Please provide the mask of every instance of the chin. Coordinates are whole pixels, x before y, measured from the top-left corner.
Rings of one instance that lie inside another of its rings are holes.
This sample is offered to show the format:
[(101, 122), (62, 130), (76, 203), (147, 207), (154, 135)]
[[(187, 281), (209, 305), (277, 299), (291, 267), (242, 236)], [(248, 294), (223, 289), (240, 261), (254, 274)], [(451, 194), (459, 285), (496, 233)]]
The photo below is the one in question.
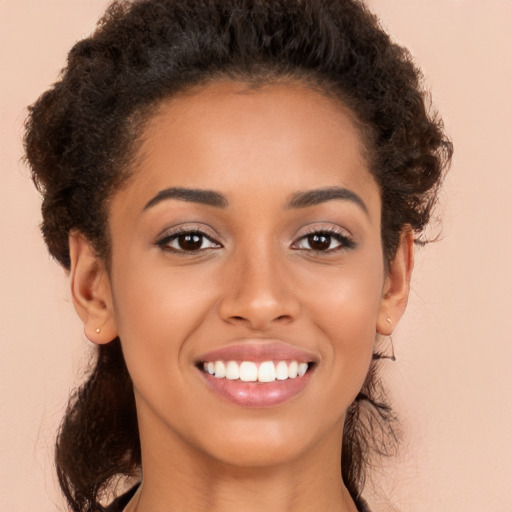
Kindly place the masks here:
[(215, 436), (211, 436), (207, 446), (203, 446), (204, 453), (221, 463), (233, 467), (250, 469), (261, 468), (284, 467), (306, 457), (308, 453), (318, 450), (329, 441), (330, 450), (332, 451), (332, 438), (339, 447), (341, 458), (341, 442), (344, 419), (340, 419), (328, 433), (306, 422), (301, 424), (295, 420), (294, 424), (284, 421), (269, 420), (265, 421), (260, 419), (259, 421), (245, 422), (229, 426)]

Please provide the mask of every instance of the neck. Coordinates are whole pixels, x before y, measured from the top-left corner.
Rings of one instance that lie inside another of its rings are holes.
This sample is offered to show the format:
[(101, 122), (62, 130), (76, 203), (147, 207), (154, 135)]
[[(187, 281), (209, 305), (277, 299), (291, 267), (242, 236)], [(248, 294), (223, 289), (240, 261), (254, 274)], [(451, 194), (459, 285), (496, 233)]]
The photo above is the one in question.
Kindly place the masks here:
[(240, 465), (233, 463), (237, 457), (227, 457), (229, 463), (213, 457), (196, 446), (192, 446), (150, 414), (143, 414), (144, 420), (139, 419), (143, 472), (142, 484), (124, 512), (202, 512), (206, 509), (210, 512), (259, 512), (264, 509), (273, 512), (357, 512), (355, 505), (342, 481), (340, 464), (343, 425), (342, 420), (316, 443), (295, 456), (283, 457), (278, 462), (260, 461), (250, 464), (245, 460)]
[(175, 474), (173, 479), (145, 477), (142, 484), (125, 512), (203, 512), (206, 506), (210, 512), (254, 512), (264, 510), (279, 512), (309, 512), (313, 511), (332, 512), (358, 512), (346, 489), (340, 480), (330, 482), (328, 478), (318, 478), (323, 473), (317, 472), (316, 477), (305, 477), (305, 472), (292, 472), (278, 468), (253, 469), (225, 468), (223, 472), (207, 478), (196, 477), (192, 480), (183, 478), (183, 474)]

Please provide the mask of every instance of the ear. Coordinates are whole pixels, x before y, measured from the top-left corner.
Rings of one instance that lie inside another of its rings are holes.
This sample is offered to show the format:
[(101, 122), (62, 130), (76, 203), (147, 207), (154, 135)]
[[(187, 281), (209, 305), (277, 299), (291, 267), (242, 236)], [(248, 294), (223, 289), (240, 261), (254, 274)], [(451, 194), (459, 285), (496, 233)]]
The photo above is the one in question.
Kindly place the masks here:
[(411, 276), (414, 264), (414, 236), (412, 228), (408, 227), (402, 231), (399, 245), (395, 256), (389, 264), (388, 272), (385, 279), (381, 301), (378, 314), (376, 330), (380, 334), (387, 336), (391, 335), (396, 325), (402, 316), (407, 305), (410, 288), (410, 284)]
[(97, 256), (91, 244), (84, 235), (75, 231), (70, 233), (69, 242), (71, 265), (70, 271), (71, 289), (74, 306), (84, 325), (84, 331), (87, 338), (91, 341), (98, 344), (106, 344), (118, 336), (117, 327), (115, 321), (110, 280), (103, 260)]

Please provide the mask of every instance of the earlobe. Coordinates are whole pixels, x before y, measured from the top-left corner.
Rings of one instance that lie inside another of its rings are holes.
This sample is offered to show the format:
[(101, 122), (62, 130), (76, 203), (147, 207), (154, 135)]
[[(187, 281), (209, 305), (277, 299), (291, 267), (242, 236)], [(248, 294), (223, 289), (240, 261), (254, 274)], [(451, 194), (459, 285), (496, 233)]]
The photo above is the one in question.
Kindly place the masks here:
[(410, 283), (414, 262), (414, 234), (412, 228), (408, 227), (402, 231), (400, 242), (394, 258), (389, 264), (388, 274), (386, 277), (377, 319), (377, 324), (376, 329), (377, 333), (387, 336), (391, 335), (396, 325), (402, 316), (406, 308), (410, 289)]
[(84, 331), (87, 338), (94, 343), (103, 344), (110, 342), (117, 336), (117, 328), (114, 315), (110, 280), (103, 260), (97, 256), (91, 244), (84, 235), (75, 231), (69, 235), (69, 242), (71, 266), (70, 271), (71, 290), (74, 306), (84, 325)]

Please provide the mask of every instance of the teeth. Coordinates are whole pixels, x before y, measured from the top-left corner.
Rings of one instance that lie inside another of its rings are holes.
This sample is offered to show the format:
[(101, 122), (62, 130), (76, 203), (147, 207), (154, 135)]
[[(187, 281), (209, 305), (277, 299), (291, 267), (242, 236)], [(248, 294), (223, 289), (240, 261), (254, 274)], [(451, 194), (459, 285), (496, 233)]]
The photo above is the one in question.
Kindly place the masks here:
[(288, 366), (285, 361), (280, 361), (276, 366), (276, 376), (277, 380), (285, 380), (289, 377), (288, 372)]
[(240, 378), (240, 369), (238, 364), (234, 361), (229, 361), (226, 366), (226, 378), (229, 380), (236, 380)]
[(222, 361), (212, 361), (203, 363), (203, 368), (205, 372), (218, 378), (225, 378), (229, 380), (240, 380), (244, 382), (273, 382), (276, 380), (294, 379), (298, 377), (302, 377), (307, 371), (308, 367), (308, 363), (299, 363), (296, 361), (279, 361), (274, 363), (273, 361), (266, 361), (259, 364), (249, 361), (244, 361), (239, 364), (235, 361), (230, 361), (226, 362)]
[(260, 364), (258, 372), (258, 382), (271, 382), (275, 381), (276, 377), (276, 372), (274, 364), (271, 360)]
[(288, 374), (289, 378), (296, 378), (298, 375), (298, 364), (296, 361), (292, 361), (289, 366), (288, 369)]
[(258, 380), (258, 368), (254, 362), (248, 362), (246, 361), (241, 363), (240, 368), (240, 380), (247, 382), (254, 382)]
[(215, 373), (214, 372), (215, 377), (220, 378), (224, 378), (226, 375), (226, 369), (224, 363), (221, 361), (217, 361), (214, 363), (214, 367)]

